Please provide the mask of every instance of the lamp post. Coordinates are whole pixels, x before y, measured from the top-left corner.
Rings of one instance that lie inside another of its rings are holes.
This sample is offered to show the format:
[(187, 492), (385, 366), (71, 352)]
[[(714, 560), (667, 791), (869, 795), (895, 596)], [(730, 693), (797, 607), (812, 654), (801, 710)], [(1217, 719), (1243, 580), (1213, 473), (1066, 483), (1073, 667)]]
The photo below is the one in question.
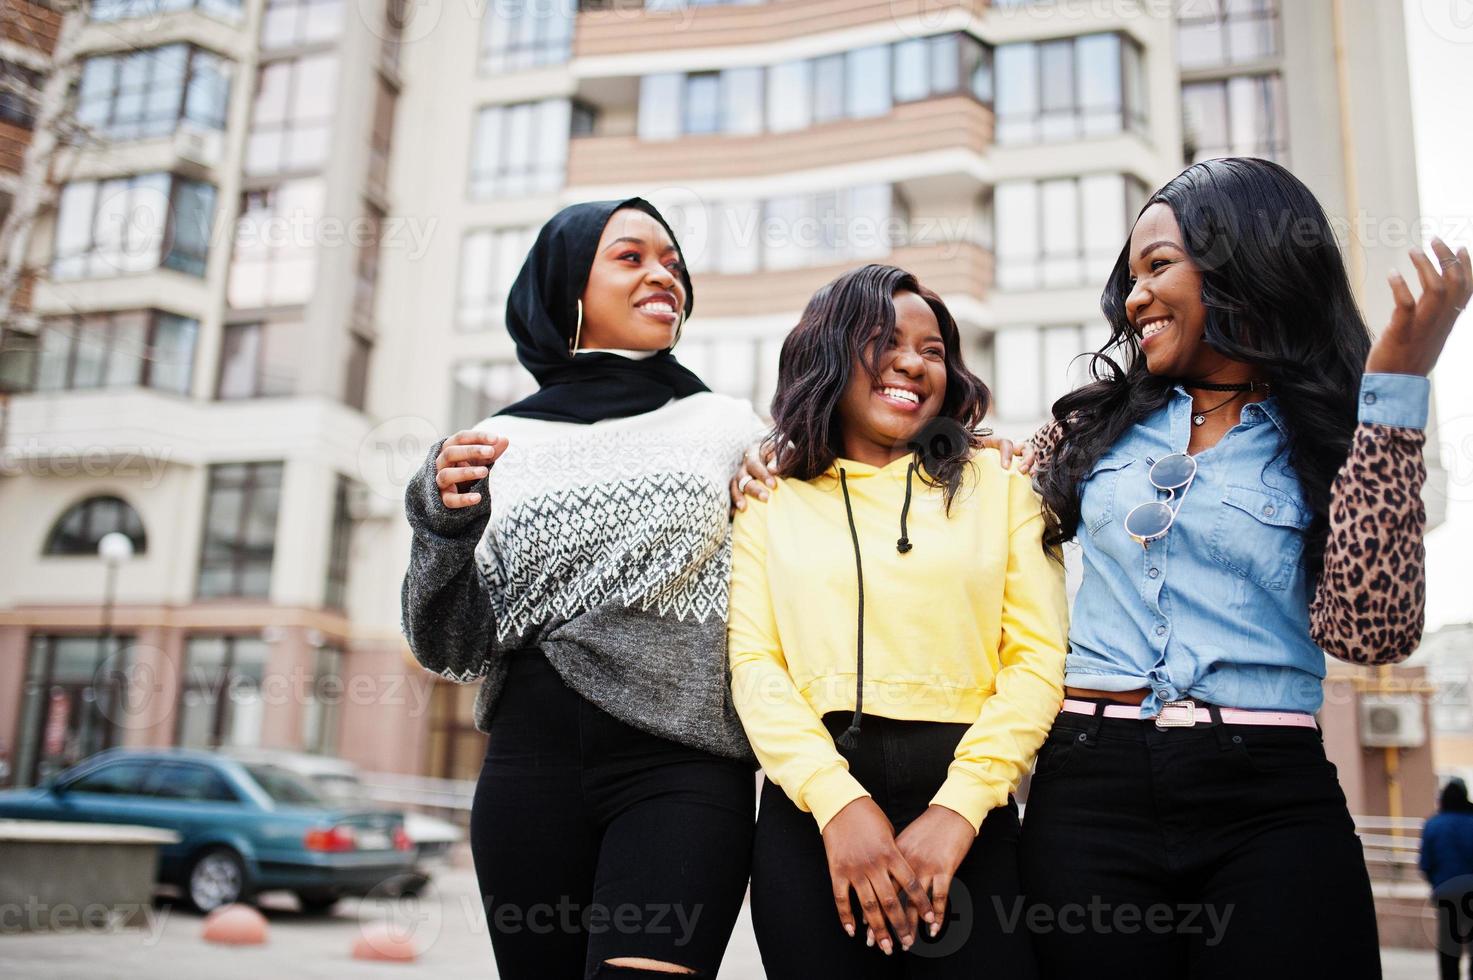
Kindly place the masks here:
[[(119, 565), (133, 556), (135, 549), (130, 538), (122, 532), (114, 531), (103, 535), (98, 544), (98, 553), (105, 563), (106, 569), (102, 615), (102, 633), (101, 648), (104, 664), (111, 655), (112, 637), (112, 618), (116, 577)], [(109, 697), (108, 707), (103, 713), (104, 720), (111, 713), (112, 705), (111, 698), (123, 692), (112, 690), (117, 673), (114, 667), (106, 678), (94, 678), (94, 685), (101, 681), (105, 691), (96, 693)], [(104, 748), (111, 748), (114, 726), (106, 724), (103, 733)], [(122, 680), (126, 684), (126, 673)]]

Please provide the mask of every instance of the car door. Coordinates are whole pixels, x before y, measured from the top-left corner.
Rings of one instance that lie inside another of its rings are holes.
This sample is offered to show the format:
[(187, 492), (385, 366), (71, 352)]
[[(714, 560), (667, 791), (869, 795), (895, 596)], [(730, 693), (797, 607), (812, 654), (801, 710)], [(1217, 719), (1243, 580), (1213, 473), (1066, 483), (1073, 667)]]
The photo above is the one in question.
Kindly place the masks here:
[(181, 840), (160, 850), (165, 863), (173, 865), (183, 861), (207, 834), (238, 823), (244, 817), (244, 808), (236, 792), (216, 769), (204, 764), (188, 762), (164, 762), (155, 767), (144, 784), (157, 825), (169, 827), (179, 832)]
[(144, 793), (143, 785), (153, 765), (152, 761), (140, 759), (121, 759), (104, 763), (73, 778), (64, 775), (58, 779), (59, 792), (55, 794), (54, 819), (79, 822), (122, 824), (156, 826), (148, 817), (149, 802)]

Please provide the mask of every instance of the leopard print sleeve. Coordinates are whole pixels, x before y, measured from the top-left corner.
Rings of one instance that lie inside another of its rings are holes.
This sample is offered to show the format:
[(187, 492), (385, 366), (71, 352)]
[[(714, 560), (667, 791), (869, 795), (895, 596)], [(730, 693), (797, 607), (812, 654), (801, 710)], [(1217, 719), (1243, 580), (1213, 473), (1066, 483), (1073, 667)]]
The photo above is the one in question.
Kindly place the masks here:
[(1035, 466), (1040, 468), (1046, 467), (1063, 434), (1062, 424), (1057, 420), (1051, 420), (1039, 429), (1029, 438), (1028, 443), (1033, 448), (1035, 455)]
[(1421, 429), (1362, 422), (1355, 431), (1352, 448), (1333, 485), (1323, 572), (1310, 607), (1311, 637), (1329, 656), (1358, 664), (1386, 664), (1404, 661), (1420, 643), (1424, 622), (1425, 584), (1425, 507), (1420, 494), (1427, 475), (1423, 454), (1426, 433)]

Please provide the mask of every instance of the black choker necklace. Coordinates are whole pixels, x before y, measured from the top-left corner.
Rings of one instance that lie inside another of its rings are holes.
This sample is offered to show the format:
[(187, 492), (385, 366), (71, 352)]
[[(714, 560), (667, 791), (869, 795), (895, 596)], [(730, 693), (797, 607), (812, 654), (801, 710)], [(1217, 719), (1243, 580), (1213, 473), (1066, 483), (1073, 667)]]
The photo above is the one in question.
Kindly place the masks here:
[(1271, 389), (1268, 382), (1219, 383), (1186, 381), (1182, 381), (1182, 386), (1189, 389), (1193, 389), (1224, 392), (1248, 392), (1260, 389), (1267, 392)]

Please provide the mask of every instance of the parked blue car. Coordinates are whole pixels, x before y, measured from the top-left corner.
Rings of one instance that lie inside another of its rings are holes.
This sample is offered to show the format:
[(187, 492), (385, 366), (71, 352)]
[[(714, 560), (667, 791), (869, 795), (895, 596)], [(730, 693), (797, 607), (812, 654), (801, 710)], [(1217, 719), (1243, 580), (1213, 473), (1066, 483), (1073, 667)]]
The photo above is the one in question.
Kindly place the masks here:
[(161, 847), (158, 880), (178, 887), (201, 912), (235, 901), (252, 901), (257, 892), (272, 889), (294, 890), (304, 911), (323, 914), (344, 895), (397, 894), (399, 882), (410, 881), (416, 854), (399, 812), (338, 806), (322, 798), (310, 784), (280, 767), (235, 760), (196, 749), (116, 749), (103, 751), (54, 776), (40, 787), (0, 792), (0, 818), (128, 824), (158, 827), (179, 832), (180, 843)]

